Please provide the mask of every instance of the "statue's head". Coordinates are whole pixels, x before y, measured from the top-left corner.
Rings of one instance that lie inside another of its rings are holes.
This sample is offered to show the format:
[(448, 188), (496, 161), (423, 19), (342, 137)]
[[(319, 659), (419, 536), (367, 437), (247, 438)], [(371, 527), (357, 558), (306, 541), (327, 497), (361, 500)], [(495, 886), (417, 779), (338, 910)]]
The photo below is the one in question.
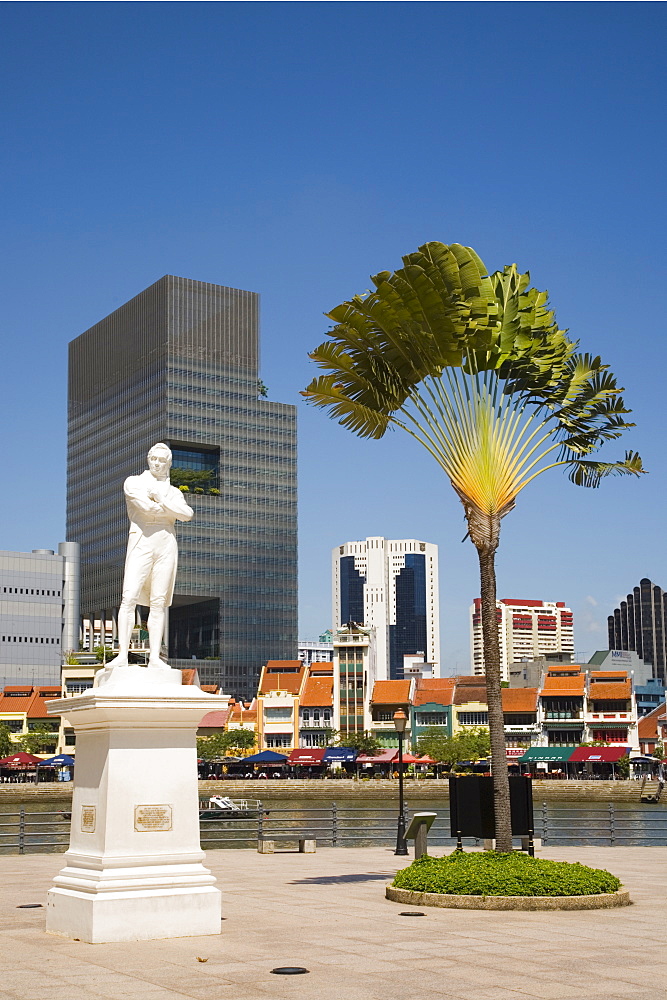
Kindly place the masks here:
[(150, 472), (155, 478), (164, 480), (168, 478), (169, 472), (172, 462), (172, 453), (169, 447), (163, 443), (157, 443), (151, 447), (148, 453), (147, 459)]

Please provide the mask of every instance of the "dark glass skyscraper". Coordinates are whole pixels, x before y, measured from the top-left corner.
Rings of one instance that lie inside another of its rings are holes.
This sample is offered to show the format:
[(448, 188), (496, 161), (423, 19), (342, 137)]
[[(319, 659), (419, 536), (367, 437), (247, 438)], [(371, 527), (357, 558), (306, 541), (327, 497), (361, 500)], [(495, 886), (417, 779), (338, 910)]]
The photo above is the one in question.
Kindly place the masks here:
[(642, 660), (653, 665), (653, 676), (664, 681), (667, 661), (667, 648), (665, 626), (667, 619), (667, 593), (645, 577), (633, 590), (608, 619), (609, 649), (635, 651)]
[(149, 446), (163, 440), (173, 450), (173, 467), (189, 486), (188, 501), (196, 512), (192, 523), (178, 525), (179, 563), (174, 599), (169, 616), (169, 651), (172, 664), (196, 666), (203, 682), (219, 682), (227, 693), (248, 698), (254, 695), (261, 666), (269, 659), (294, 659), (297, 645), (296, 407), (262, 399), (258, 377), (258, 294), (166, 275), (69, 344), (67, 539), (81, 543), (81, 610), (84, 617), (108, 617), (119, 606), (128, 526), (121, 484), (127, 476), (144, 470)]

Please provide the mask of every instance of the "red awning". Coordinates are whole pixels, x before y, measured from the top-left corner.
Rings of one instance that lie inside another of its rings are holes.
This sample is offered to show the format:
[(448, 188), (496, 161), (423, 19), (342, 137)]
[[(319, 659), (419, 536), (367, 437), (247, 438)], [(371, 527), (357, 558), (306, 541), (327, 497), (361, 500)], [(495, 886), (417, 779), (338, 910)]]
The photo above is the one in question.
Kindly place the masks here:
[(38, 757), (29, 753), (21, 751), (13, 755), (4, 758), (0, 760), (0, 767), (29, 768), (37, 764), (41, 763), (44, 758)]
[(314, 748), (293, 750), (290, 754), (287, 760), (287, 764), (316, 765), (320, 765), (324, 762), (322, 760), (326, 748)]
[(395, 747), (382, 752), (378, 755), (370, 756), (361, 753), (357, 758), (356, 763), (359, 764), (384, 764), (393, 762), (394, 759), (397, 754)]
[(602, 762), (609, 763), (615, 763), (628, 753), (629, 748), (625, 746), (594, 747), (579, 747), (575, 749), (569, 759), (569, 763), (580, 762), (585, 762), (598, 763)]

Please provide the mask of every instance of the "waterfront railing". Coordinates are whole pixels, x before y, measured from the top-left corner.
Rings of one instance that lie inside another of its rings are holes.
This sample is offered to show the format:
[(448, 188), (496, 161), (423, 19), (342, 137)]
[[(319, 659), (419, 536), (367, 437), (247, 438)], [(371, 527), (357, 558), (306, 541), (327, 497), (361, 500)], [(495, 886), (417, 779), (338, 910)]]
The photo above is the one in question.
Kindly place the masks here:
[[(257, 813), (246, 817), (204, 817), (200, 818), (201, 840), (203, 849), (255, 848), (260, 840), (274, 840), (279, 850), (296, 848), (299, 839), (314, 839), (324, 847), (391, 846), (396, 838), (397, 811), (395, 807), (366, 806), (333, 801), (314, 806), (275, 806), (271, 803), (258, 803)], [(546, 846), (667, 846), (667, 807), (658, 804), (633, 807), (611, 802), (598, 804), (554, 803), (536, 802), (534, 807), (535, 835)], [(70, 814), (62, 811), (38, 812), (22, 806), (16, 812), (0, 814), (0, 854), (59, 853), (69, 846)], [(435, 808), (437, 817), (429, 833), (429, 845), (435, 847), (454, 847), (456, 842), (450, 835), (448, 807)], [(464, 838), (464, 846), (479, 846), (480, 841)]]

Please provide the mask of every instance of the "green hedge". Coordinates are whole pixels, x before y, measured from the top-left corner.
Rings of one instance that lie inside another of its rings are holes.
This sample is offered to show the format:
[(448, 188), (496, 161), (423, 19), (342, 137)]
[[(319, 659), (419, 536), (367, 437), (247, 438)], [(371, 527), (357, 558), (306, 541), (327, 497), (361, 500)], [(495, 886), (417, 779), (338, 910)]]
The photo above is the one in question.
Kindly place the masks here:
[(421, 892), (489, 896), (573, 896), (616, 892), (622, 885), (617, 878), (604, 870), (590, 868), (577, 863), (559, 862), (531, 857), (518, 851), (510, 853), (486, 852), (456, 852), (443, 858), (423, 857), (397, 873), (393, 885), (398, 888)]

